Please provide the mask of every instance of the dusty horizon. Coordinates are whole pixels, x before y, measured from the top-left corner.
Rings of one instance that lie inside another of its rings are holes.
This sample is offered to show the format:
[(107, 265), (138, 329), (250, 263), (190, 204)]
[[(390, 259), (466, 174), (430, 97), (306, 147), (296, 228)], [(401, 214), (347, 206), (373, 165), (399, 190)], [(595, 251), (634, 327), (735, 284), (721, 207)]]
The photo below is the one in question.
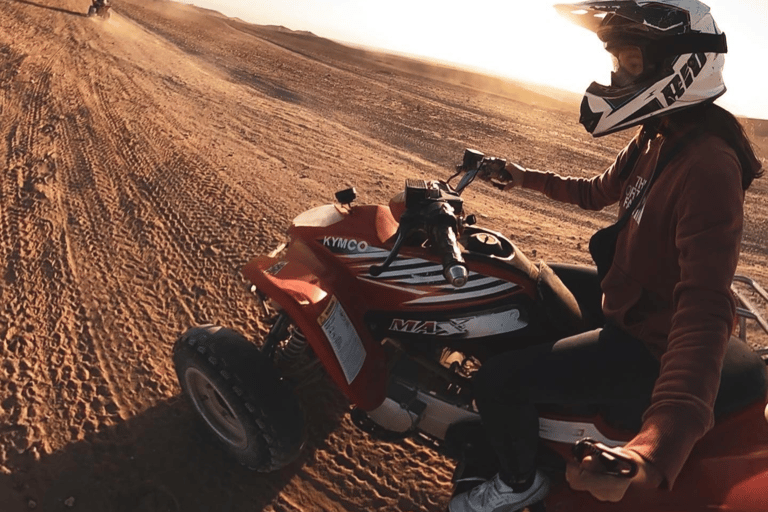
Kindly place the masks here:
[[(538, 2), (511, 0), (501, 3), (490, 0), (480, 0), (472, 3), (426, 0), (417, 3), (399, 0), (352, 3), (341, 0), (295, 0), (285, 3), (255, 3), (242, 0), (180, 0), (186, 3), (209, 8), (251, 23), (281, 25), (297, 31), (308, 31), (323, 37), (407, 56), (451, 64), (455, 67), (476, 69), (483, 73), (534, 83), (541, 87), (555, 88), (582, 95), (592, 81), (605, 84), (610, 80), (610, 58), (595, 34), (570, 22), (558, 14), (554, 6), (562, 1)], [(729, 49), (723, 78), (729, 90), (719, 102), (737, 115), (755, 118), (768, 118), (768, 105), (759, 80), (755, 80), (754, 63), (761, 61), (763, 48), (768, 47), (768, 39), (763, 28), (768, 21), (768, 6), (761, 0), (746, 0), (736, 3), (725, 0), (706, 0), (705, 4), (709, 7), (719, 27), (726, 33)]]

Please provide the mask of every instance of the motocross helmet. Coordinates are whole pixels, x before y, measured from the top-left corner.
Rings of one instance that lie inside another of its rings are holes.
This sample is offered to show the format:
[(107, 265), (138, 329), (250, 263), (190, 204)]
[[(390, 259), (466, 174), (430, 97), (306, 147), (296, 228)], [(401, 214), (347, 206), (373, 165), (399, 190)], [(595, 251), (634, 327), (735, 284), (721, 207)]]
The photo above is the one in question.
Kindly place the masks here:
[(610, 85), (603, 85), (593, 82), (587, 89), (581, 104), (580, 122), (592, 136), (601, 136), (642, 124), (648, 120), (715, 99), (725, 92), (722, 72), (727, 48), (725, 34), (720, 31), (706, 5), (696, 0), (589, 0), (574, 4), (560, 4), (555, 6), (559, 13), (571, 21), (596, 33), (613, 58), (614, 64)]

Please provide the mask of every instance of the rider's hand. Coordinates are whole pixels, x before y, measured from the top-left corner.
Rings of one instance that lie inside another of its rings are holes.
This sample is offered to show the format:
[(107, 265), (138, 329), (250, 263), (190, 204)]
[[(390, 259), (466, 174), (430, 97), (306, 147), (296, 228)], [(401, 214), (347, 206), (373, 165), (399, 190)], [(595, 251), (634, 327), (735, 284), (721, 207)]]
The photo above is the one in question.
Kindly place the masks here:
[(597, 500), (604, 501), (617, 502), (623, 498), (630, 485), (648, 488), (657, 488), (663, 482), (663, 477), (657, 469), (638, 454), (632, 450), (617, 447), (610, 449), (632, 460), (638, 465), (638, 473), (634, 478), (619, 477), (605, 474), (603, 466), (597, 459), (587, 455), (580, 464), (576, 462), (569, 462), (566, 471), (566, 478), (572, 489), (579, 491), (589, 491)]
[(524, 177), (526, 172), (526, 169), (519, 165), (511, 162), (508, 162), (505, 167), (505, 171), (510, 177), (509, 181), (505, 185), (504, 190), (516, 187), (521, 187), (523, 182)]
[(523, 178), (527, 170), (519, 165), (501, 160), (497, 160), (494, 165), (489, 165), (487, 171), (481, 175), (482, 179), (489, 181), (496, 187), (503, 190), (522, 186)]

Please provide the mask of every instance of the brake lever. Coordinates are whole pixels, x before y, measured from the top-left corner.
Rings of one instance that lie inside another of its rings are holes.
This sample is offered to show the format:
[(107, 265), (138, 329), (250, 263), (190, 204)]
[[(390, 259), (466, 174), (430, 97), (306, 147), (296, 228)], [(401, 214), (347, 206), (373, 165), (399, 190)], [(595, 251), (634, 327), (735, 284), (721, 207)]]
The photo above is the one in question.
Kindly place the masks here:
[(624, 478), (632, 478), (637, 475), (639, 469), (637, 464), (634, 460), (607, 449), (601, 444), (590, 438), (584, 438), (575, 443), (572, 449), (575, 460), (580, 463), (587, 456), (591, 456), (597, 459), (605, 469), (604, 474)]
[[(454, 190), (458, 195), (470, 184), (473, 182), (476, 177), (480, 172), (480, 169), (472, 169), (467, 171), (459, 182)], [(461, 167), (458, 167), (459, 170), (457, 174), (462, 172)], [(450, 182), (450, 179), (447, 181)]]
[(400, 248), (406, 237), (407, 228), (403, 228), (403, 221), (398, 228), (397, 235), (393, 247), (385, 261), (380, 265), (373, 265), (369, 268), (369, 272), (373, 277), (377, 277), (383, 273), (392, 263), (395, 260), (399, 253)]

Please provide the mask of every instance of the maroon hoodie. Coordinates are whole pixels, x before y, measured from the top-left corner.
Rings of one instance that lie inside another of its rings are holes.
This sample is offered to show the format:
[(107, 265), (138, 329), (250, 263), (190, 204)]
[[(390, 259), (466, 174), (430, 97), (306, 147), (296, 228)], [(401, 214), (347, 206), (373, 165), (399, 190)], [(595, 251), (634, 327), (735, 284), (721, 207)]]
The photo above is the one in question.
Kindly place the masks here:
[[(736, 304), (730, 288), (737, 265), (742, 234), (744, 193), (742, 189), (741, 168), (735, 153), (721, 138), (705, 133), (693, 140), (671, 160), (619, 235), (613, 264), (602, 282), (604, 312), (607, 319), (643, 341), (660, 360), (660, 373), (640, 432), (627, 446), (648, 460), (664, 475), (667, 485), (671, 487), (695, 444), (714, 424), (713, 407), (717, 394), (726, 346), (734, 325)], [(525, 175), (521, 186), (539, 191), (554, 199), (596, 211), (619, 201), (621, 215), (652, 174), (660, 155), (669, 150), (679, 136), (654, 138), (642, 152), (632, 173), (623, 182), (618, 176), (627, 158), (628, 145), (604, 173), (591, 179), (566, 178), (552, 173), (530, 170)]]

